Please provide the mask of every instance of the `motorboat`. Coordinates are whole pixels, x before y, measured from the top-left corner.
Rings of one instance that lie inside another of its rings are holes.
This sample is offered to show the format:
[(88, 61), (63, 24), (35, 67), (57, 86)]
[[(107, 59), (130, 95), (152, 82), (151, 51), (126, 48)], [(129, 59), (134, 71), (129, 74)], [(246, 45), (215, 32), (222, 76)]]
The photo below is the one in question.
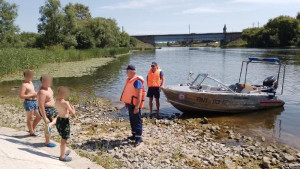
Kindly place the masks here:
[[(285, 64), (282, 64), (278, 58), (262, 58), (250, 57), (247, 61), (243, 61), (242, 64), (238, 83), (231, 85), (227, 85), (207, 74), (201, 73), (194, 78), (192, 72), (189, 76), (190, 81), (184, 84), (166, 86), (163, 91), (169, 103), (171, 103), (174, 107), (183, 112), (216, 112), (233, 113), (246, 112), (267, 109), (284, 106), (285, 102), (277, 97), (283, 94), (283, 90), (285, 74)], [(277, 76), (270, 76), (263, 80), (262, 84), (254, 85), (247, 84), (248, 64), (270, 64), (278, 66), (278, 72)], [(279, 79), (283, 80), (282, 81), (280, 86), (281, 90), (279, 94), (276, 93), (279, 86)], [(279, 75), (283, 72), (282, 76)]]

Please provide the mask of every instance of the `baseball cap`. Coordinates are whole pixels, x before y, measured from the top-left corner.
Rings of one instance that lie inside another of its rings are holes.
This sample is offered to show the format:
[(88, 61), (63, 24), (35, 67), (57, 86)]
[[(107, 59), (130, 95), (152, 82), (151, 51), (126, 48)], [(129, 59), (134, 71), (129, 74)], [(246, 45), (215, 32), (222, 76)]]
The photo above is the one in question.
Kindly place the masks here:
[(126, 69), (127, 70), (136, 70), (134, 65), (128, 65)]
[(152, 62), (151, 66), (157, 66), (157, 63), (156, 62)]

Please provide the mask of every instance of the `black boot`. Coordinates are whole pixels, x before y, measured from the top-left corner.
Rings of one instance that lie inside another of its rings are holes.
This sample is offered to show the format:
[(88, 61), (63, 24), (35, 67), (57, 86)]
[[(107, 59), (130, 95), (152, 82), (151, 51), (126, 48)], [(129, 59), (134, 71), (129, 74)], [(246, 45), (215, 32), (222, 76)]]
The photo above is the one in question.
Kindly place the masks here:
[(138, 147), (143, 141), (142, 139), (137, 139), (135, 142), (134, 147)]
[(129, 140), (135, 140), (135, 136), (130, 136), (126, 138)]

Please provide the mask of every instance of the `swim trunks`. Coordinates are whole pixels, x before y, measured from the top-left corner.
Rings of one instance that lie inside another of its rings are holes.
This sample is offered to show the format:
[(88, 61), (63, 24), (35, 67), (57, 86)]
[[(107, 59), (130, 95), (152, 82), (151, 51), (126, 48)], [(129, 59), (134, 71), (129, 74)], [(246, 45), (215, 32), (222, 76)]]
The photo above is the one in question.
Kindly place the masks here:
[(149, 87), (147, 93), (147, 97), (151, 98), (155, 97), (153, 98), (159, 99), (160, 98), (160, 94), (161, 90), (159, 87)]
[(38, 105), (37, 100), (33, 100), (25, 99), (23, 103), (23, 105), (24, 109), (28, 112), (36, 110), (38, 110)]
[[(51, 122), (53, 121), (53, 117), (54, 119), (58, 114), (57, 110), (53, 107), (47, 107), (45, 108), (46, 114), (46, 116), (49, 120)], [(50, 135), (48, 128), (48, 124), (45, 123), (44, 129), (45, 135)], [(39, 112), (42, 117), (43, 117), (41, 113), (42, 112)]]
[(70, 125), (69, 118), (62, 118), (58, 117), (57, 120), (56, 127), (58, 131), (60, 136), (64, 139), (69, 139), (70, 137)]

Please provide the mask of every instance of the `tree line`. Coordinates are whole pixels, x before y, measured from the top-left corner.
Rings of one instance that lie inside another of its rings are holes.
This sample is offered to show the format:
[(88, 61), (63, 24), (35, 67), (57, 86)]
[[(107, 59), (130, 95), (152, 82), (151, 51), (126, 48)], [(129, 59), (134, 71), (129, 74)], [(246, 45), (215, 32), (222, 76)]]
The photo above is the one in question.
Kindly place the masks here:
[(66, 49), (72, 48), (81, 49), (116, 47), (134, 47), (136, 44), (136, 39), (132, 38), (123, 30), (121, 31), (117, 24), (116, 20), (110, 18), (92, 17), (88, 7), (79, 3), (69, 3), (63, 8), (59, 0), (46, 0), (44, 5), (40, 7), (39, 11), (40, 15), (38, 27), (38, 33), (20, 32), (19, 27), (14, 23), (18, 15), (18, 8), (16, 4), (7, 2), (4, 0), (0, 0), (0, 48), (6, 48), (10, 47), (19, 48), (45, 48), (53, 46), (60, 46)]
[(249, 28), (243, 30), (242, 33), (242, 39), (246, 41), (248, 47), (279, 47), (296, 46), (300, 46), (300, 12), (299, 12), (296, 17), (284, 16), (280, 16), (273, 19), (270, 19), (263, 27)]

